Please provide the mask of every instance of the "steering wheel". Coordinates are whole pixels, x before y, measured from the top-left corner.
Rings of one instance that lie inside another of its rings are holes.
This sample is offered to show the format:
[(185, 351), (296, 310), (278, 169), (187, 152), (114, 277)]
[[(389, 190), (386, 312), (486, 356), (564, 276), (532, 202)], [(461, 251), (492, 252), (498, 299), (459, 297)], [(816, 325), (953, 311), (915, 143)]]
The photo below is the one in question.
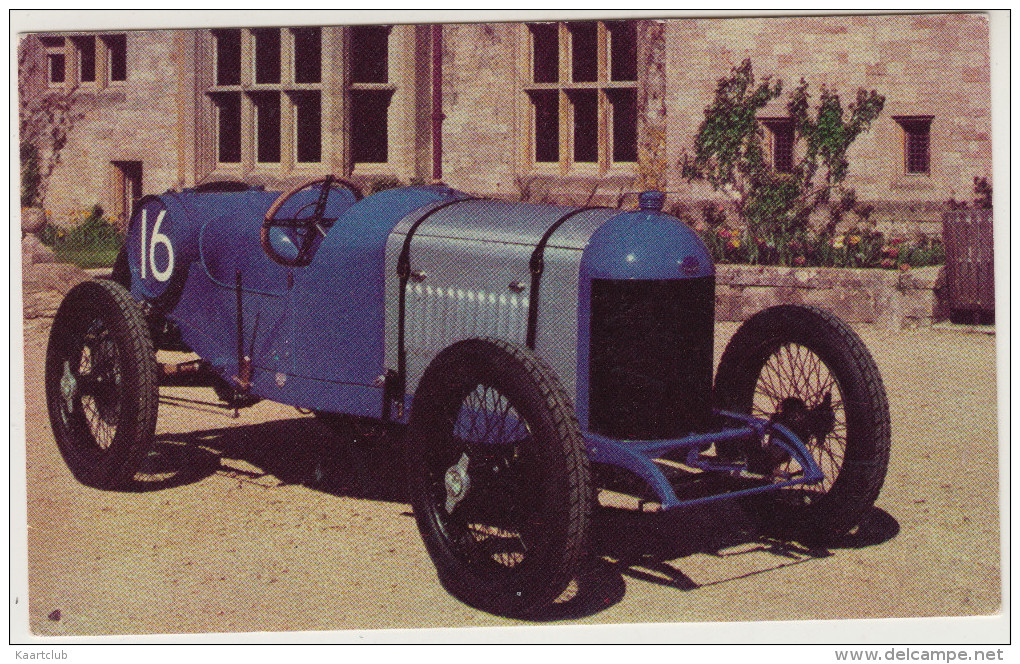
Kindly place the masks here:
[[(284, 266), (305, 266), (310, 262), (316, 241), (325, 236), (335, 219), (325, 218), (329, 196), (334, 188), (351, 192), (356, 202), (364, 197), (354, 184), (346, 180), (328, 175), (307, 180), (279, 196), (265, 214), (261, 231), (261, 243), (264, 250), (271, 259)], [(320, 191), (316, 199), (304, 204), (292, 214), (281, 218), (277, 216), (287, 203), (304, 191), (320, 185)], [(286, 253), (274, 245), (274, 241), (292, 249)]]

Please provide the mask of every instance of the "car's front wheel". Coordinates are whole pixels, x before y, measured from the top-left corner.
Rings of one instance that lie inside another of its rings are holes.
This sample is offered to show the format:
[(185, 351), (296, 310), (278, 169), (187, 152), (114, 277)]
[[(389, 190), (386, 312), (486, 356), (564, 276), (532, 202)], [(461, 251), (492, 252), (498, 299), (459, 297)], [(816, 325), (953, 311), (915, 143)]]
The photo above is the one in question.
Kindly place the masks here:
[(416, 391), (407, 437), (407, 459), (412, 503), (418, 526), (444, 586), (457, 598), (480, 609), (503, 615), (526, 615), (552, 604), (576, 575), (585, 551), (594, 500), (589, 466), (571, 402), (550, 369), (528, 350), (498, 340), (476, 339), (459, 342), (439, 354), (427, 369)]
[[(765, 522), (814, 540), (831, 540), (855, 528), (873, 507), (885, 478), (890, 448), (890, 417), (887, 398), (877, 366), (861, 339), (851, 328), (830, 313), (811, 307), (786, 305), (769, 308), (748, 319), (731, 339), (720, 361), (714, 392), (719, 407), (780, 423), (800, 437), (826, 477), (822, 482), (763, 493), (746, 502)], [(741, 451), (751, 470), (765, 474), (795, 475), (804, 470), (775, 446), (763, 448), (753, 444)]]

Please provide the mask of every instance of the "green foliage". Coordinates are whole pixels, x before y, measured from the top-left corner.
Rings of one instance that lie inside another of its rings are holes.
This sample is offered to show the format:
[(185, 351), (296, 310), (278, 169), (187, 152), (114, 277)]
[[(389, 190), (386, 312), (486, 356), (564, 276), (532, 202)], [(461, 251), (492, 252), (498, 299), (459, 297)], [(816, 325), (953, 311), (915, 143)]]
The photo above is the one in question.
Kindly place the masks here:
[(18, 56), (19, 139), (22, 181), (22, 200), (32, 206), (41, 206), (45, 198), (50, 177), (61, 162), (62, 151), (66, 146), (75, 125), (84, 118), (84, 112), (76, 108), (78, 104), (77, 85), (70, 88), (51, 88), (46, 85), (46, 51), (37, 37), (29, 36), (19, 43)]
[(42, 177), (39, 151), (34, 144), (22, 142), (20, 146), (21, 181), (20, 196), (21, 207), (33, 207), (41, 204), (41, 191)]
[(992, 209), (992, 196), (993, 192), (992, 187), (987, 178), (981, 177), (974, 177), (974, 192), (976, 196), (974, 200), (974, 207), (980, 209)]
[(772, 81), (770, 76), (757, 83), (749, 59), (718, 81), (713, 102), (705, 109), (705, 118), (696, 134), (693, 156), (685, 154), (681, 162), (683, 176), (689, 180), (702, 180), (728, 195), (752, 235), (769, 234), (787, 235), (806, 232), (812, 215), (822, 205), (829, 204), (834, 223), (845, 213), (856, 209), (854, 190), (842, 186), (849, 169), (848, 149), (879, 115), (884, 105), (884, 97), (873, 91), (859, 90), (853, 103), (844, 109), (839, 95), (823, 86), (817, 106), (812, 110), (808, 84), (803, 80), (789, 96), (786, 108), (794, 127), (795, 139), (805, 144), (790, 173), (776, 173), (769, 165), (763, 145), (763, 131), (757, 115), (782, 94), (782, 81)]
[(756, 115), (782, 93), (782, 81), (772, 83), (769, 77), (756, 85), (750, 60), (745, 60), (740, 66), (733, 69), (730, 76), (718, 81), (713, 102), (705, 111), (705, 117), (695, 139), (695, 153), (693, 159), (685, 154), (681, 164), (685, 178), (707, 180), (718, 190), (728, 187), (737, 187), (738, 191), (767, 170), (762, 145), (763, 133)]
[(975, 209), (992, 209), (992, 186), (986, 177), (973, 177), (974, 186), (973, 189), (975, 196), (971, 206), (965, 201), (957, 201), (952, 197), (947, 203), (948, 208), (952, 210), (968, 209), (972, 206)]
[(81, 267), (106, 267), (112, 265), (123, 243), (123, 238), (116, 226), (107, 219), (101, 206), (95, 204), (78, 224), (67, 230), (48, 223), (38, 235), (43, 244), (52, 247), (55, 254), (61, 262), (75, 263)]

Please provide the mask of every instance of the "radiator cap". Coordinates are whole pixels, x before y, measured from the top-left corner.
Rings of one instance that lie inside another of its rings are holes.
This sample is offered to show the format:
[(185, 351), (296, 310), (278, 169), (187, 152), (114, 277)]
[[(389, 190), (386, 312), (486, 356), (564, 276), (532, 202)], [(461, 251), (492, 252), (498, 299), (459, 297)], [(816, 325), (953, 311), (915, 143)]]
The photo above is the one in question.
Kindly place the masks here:
[(666, 195), (660, 191), (656, 191), (652, 190), (643, 192), (639, 194), (639, 209), (643, 210), (662, 211)]

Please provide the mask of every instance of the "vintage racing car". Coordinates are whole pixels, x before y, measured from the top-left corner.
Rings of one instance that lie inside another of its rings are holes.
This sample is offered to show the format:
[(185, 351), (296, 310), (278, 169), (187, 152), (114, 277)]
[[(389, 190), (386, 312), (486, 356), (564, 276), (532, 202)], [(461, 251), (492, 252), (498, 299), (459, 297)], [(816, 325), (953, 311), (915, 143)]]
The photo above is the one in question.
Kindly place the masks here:
[[(131, 219), (123, 252), (111, 279), (86, 282), (69, 291), (54, 320), (46, 361), (46, 394), (55, 440), (72, 473), (85, 484), (109, 489), (129, 486), (152, 449), (162, 372), (154, 352), (161, 348), (188, 348), (202, 359), (192, 364), (233, 408), (268, 399), (334, 418), (372, 418), (402, 430), (411, 501), (421, 534), (446, 589), (470, 605), (503, 615), (531, 615), (555, 602), (582, 565), (596, 507), (596, 468), (638, 478), (664, 510), (737, 497), (769, 522), (792, 524), (798, 537), (834, 537), (852, 530), (871, 509), (885, 477), (890, 443), (890, 414), (879, 371), (858, 336), (836, 317), (817, 309), (785, 305), (764, 310), (742, 324), (726, 348), (713, 380), (714, 266), (705, 245), (680, 220), (662, 212), (663, 193), (643, 192), (634, 210), (538, 205), (479, 199), (438, 184), (387, 190), (367, 197), (345, 180), (326, 176), (280, 193), (228, 182), (145, 197)], [(700, 494), (677, 490), (678, 478), (714, 478)]]

